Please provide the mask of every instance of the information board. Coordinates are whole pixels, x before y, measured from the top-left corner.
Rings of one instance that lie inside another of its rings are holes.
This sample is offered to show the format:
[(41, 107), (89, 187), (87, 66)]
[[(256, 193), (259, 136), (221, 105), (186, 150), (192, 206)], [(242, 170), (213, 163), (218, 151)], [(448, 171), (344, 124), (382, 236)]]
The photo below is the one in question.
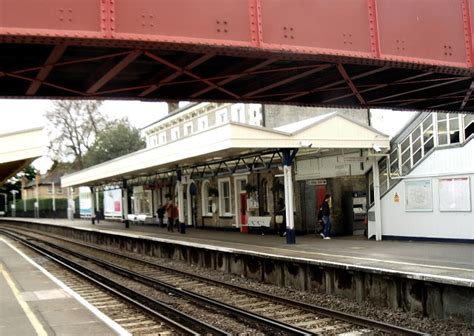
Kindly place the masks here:
[(469, 177), (461, 177), (457, 178), (439, 178), (439, 203), (440, 211), (471, 211), (470, 185), (470, 181)]
[(427, 179), (425, 180), (405, 181), (405, 207), (406, 211), (433, 211), (432, 188), (431, 179)]

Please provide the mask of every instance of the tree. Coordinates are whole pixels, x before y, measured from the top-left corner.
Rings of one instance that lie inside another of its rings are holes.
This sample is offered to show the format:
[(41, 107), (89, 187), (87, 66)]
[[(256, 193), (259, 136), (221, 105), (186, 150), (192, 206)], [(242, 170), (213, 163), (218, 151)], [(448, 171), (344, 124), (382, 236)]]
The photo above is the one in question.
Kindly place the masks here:
[(63, 100), (59, 101), (55, 101), (53, 109), (45, 114), (49, 122), (48, 128), (51, 139), (50, 150), (52, 158), (59, 161), (73, 161), (74, 168), (79, 169), (84, 168), (83, 159), (84, 155), (91, 147), (95, 140), (97, 135), (106, 127), (108, 121), (104, 114), (101, 113), (99, 109), (102, 103), (99, 101), (82, 101), (78, 100), (72, 101)]
[(125, 118), (111, 123), (106, 129), (97, 136), (96, 140), (85, 156), (84, 159), (84, 167), (87, 167), (101, 163), (139, 150), (145, 148), (145, 142), (142, 138), (138, 129), (130, 125), (129, 120)]

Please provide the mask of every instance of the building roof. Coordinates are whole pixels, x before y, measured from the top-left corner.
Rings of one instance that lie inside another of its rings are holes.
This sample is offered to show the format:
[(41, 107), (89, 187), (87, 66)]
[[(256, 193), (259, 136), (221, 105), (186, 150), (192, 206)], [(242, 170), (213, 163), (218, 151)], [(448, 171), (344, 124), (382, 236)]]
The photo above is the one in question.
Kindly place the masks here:
[(187, 167), (209, 161), (227, 158), (270, 149), (293, 148), (300, 148), (302, 153), (307, 148), (371, 148), (375, 145), (381, 148), (389, 148), (389, 137), (368, 126), (356, 122), (337, 113), (333, 113), (314, 118), (311, 122), (301, 123), (298, 127), (289, 125), (276, 129), (271, 129), (231, 122), (226, 124), (215, 126), (204, 131), (170, 142), (166, 145), (144, 149), (63, 177), (61, 181), (63, 187), (108, 183), (173, 169)]

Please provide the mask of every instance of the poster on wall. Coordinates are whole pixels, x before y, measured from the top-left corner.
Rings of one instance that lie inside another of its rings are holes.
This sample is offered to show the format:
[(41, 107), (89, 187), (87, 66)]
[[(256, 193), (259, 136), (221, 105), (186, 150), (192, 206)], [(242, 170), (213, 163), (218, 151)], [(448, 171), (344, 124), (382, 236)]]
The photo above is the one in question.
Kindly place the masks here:
[(114, 190), (105, 190), (104, 193), (104, 215), (108, 217), (118, 217), (122, 216), (122, 192), (119, 188)]
[(91, 192), (89, 187), (80, 187), (79, 190), (79, 208), (80, 215), (81, 217), (86, 216), (90, 216), (91, 214), (92, 209), (91, 200)]
[(457, 178), (439, 178), (439, 203), (440, 211), (471, 211), (470, 185), (470, 181), (469, 177), (461, 177)]
[(432, 196), (432, 187), (430, 178), (425, 180), (405, 181), (405, 207), (406, 211), (433, 211)]

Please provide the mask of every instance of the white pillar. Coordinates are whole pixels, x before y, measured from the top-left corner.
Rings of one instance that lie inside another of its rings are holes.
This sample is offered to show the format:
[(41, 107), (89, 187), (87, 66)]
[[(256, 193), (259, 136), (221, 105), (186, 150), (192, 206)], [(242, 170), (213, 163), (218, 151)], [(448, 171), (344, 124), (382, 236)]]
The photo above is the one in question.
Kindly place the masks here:
[(56, 183), (52, 182), (52, 209), (54, 213), (56, 211), (55, 194), (55, 184)]
[(293, 190), (292, 171), (292, 167), (284, 165), (284, 183), (285, 191), (286, 225), (288, 230), (294, 230), (294, 220), (293, 197)]
[(72, 196), (71, 189), (69, 186), (67, 189), (68, 206), (67, 211), (67, 215), (69, 220), (73, 220), (74, 211), (73, 210), (73, 203), (74, 201)]
[(96, 206), (96, 197), (95, 188), (91, 188), (91, 216), (93, 217), (95, 216)]
[(100, 208), (100, 202), (99, 191), (97, 190), (95, 190), (95, 195), (96, 205), (95, 207), (98, 211)]
[(373, 157), (373, 175), (374, 197), (374, 201), (375, 223), (375, 230), (376, 240), (382, 240), (382, 229), (381, 206), (380, 189), (379, 172), (379, 168), (378, 164), (377, 157)]
[(122, 191), (122, 204), (123, 218), (126, 219), (129, 212), (128, 205), (128, 192), (127, 188), (123, 188)]
[(183, 183), (179, 180), (177, 180), (178, 193), (178, 197), (179, 213), (178, 212), (179, 218), (179, 223), (184, 223), (184, 200), (184, 196)]

